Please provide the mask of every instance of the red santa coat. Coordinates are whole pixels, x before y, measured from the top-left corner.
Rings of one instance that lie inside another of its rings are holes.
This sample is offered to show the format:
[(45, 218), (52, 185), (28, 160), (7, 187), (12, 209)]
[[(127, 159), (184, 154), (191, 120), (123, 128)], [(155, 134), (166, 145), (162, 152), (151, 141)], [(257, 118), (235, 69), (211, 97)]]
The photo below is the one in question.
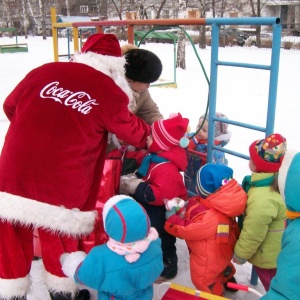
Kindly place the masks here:
[(190, 251), (190, 265), (192, 282), (198, 289), (207, 292), (215, 292), (221, 296), (223, 288), (222, 274), (226, 267), (230, 264), (233, 253), (234, 246), (238, 237), (239, 231), (234, 217), (244, 213), (247, 197), (246, 193), (233, 178), (227, 185), (221, 187), (219, 191), (204, 199), (198, 196), (189, 199), (184, 217), (184, 219), (175, 214), (168, 218), (165, 225), (165, 230), (175, 236), (186, 240), (187, 245)]
[(128, 111), (128, 97), (109, 75), (109, 66), (103, 73), (83, 63), (63, 62), (46, 64), (30, 72), (16, 87), (4, 102), (4, 110), (11, 124), (7, 133), (0, 160), (0, 218), (12, 222), (17, 221), (22, 224), (46, 228), (75, 236), (89, 233), (93, 228), (95, 217), (94, 209), (104, 162), (107, 143), (107, 132), (113, 132), (121, 139), (137, 147), (146, 147), (146, 138), (149, 134), (149, 126)]

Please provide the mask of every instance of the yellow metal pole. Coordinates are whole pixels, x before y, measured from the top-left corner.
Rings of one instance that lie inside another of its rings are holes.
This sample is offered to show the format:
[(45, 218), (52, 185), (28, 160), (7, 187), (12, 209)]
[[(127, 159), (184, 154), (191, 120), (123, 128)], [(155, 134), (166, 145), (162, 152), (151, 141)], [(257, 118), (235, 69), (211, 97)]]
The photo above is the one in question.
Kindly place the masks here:
[(79, 50), (79, 32), (78, 27), (74, 26), (73, 25), (73, 30), (74, 38), (73, 36), (74, 46), (74, 53), (78, 52)]

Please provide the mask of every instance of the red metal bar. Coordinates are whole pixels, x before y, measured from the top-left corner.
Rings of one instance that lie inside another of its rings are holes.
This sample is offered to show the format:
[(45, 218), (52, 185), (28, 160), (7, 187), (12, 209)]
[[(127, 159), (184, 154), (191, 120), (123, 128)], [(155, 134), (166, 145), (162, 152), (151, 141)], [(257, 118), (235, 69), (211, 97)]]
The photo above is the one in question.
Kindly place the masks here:
[(206, 19), (204, 18), (192, 18), (188, 19), (144, 19), (116, 20), (99, 21), (81, 22), (74, 22), (71, 24), (75, 27), (96, 26), (121, 26), (148, 25), (206, 25)]
[(206, 153), (204, 153), (190, 149), (187, 149), (187, 151), (191, 153), (199, 156), (205, 159), (205, 161), (207, 156)]

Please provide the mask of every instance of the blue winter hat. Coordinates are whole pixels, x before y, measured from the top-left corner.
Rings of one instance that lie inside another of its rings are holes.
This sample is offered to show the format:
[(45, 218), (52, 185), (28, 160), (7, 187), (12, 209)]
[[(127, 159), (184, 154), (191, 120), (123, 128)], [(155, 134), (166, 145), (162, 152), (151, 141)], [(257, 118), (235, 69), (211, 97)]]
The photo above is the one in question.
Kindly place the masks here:
[(226, 184), (232, 179), (233, 175), (233, 170), (227, 166), (209, 163), (199, 169), (196, 179), (196, 190), (199, 195), (205, 198), (216, 191), (221, 187)]
[(125, 243), (131, 243), (140, 240), (144, 239), (148, 234), (150, 227), (150, 221), (148, 216), (146, 212), (142, 206), (132, 198), (128, 196), (124, 195), (116, 195), (109, 199), (105, 204), (103, 210), (103, 218), (104, 226), (105, 230), (109, 237), (113, 239), (118, 242)]

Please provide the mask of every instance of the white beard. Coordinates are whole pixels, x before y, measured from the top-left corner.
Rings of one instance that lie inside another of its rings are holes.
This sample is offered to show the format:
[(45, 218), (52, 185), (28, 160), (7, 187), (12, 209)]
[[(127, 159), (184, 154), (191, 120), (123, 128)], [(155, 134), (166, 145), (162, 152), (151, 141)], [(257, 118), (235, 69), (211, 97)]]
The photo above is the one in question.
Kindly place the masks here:
[(72, 60), (73, 62), (82, 63), (91, 67), (103, 73), (113, 79), (116, 84), (121, 88), (128, 97), (130, 102), (133, 98), (132, 91), (126, 79), (125, 74), (125, 69), (124, 67), (126, 63), (125, 57), (119, 57), (109, 56), (98, 54), (91, 52), (84, 53), (75, 53)]

